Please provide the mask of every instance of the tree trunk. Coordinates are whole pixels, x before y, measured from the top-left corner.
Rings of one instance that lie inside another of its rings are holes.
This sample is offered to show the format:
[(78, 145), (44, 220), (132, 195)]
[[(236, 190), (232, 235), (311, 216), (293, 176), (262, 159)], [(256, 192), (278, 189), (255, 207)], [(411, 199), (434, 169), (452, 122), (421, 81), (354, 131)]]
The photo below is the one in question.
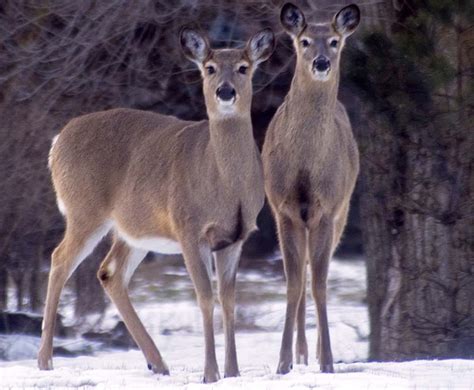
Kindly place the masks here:
[[(452, 183), (442, 182), (436, 172), (442, 163), (433, 156), (421, 160), (409, 153), (408, 166), (409, 176), (407, 190), (399, 204), (399, 198), (387, 196), (383, 175), (378, 177), (369, 169), (363, 173), (364, 188), (361, 209), (368, 264), (368, 295), (371, 330), (370, 358), (374, 360), (402, 360), (414, 358), (450, 358), (459, 357), (472, 358), (474, 354), (474, 314), (473, 299), (474, 294), (473, 265), (474, 252), (473, 241), (473, 202), (469, 198), (474, 180), (473, 170), (459, 168), (460, 173)], [(418, 181), (432, 184), (426, 189), (415, 190)], [(429, 212), (433, 208), (439, 208), (437, 215)], [(471, 140), (470, 151), (474, 147)]]
[(455, 29), (433, 30), (440, 39), (437, 53), (446, 57), (457, 71), (456, 79), (431, 95), (431, 110), (424, 113), (432, 120), (425, 125), (399, 128), (381, 119), (381, 115), (368, 110), (360, 103), (360, 129), (358, 137), (361, 148), (360, 205), (364, 245), (367, 258), (369, 315), (371, 329), (369, 359), (374, 360), (404, 360), (422, 358), (472, 358), (474, 354), (474, 196), (474, 134), (472, 130), (472, 99), (470, 107), (467, 93), (472, 93), (472, 80), (466, 70), (473, 65), (471, 60), (473, 40), (465, 38), (463, 31), (472, 31), (472, 27), (463, 29), (458, 25)]
[(8, 303), (8, 273), (6, 267), (0, 267), (0, 311), (2, 311), (6, 310)]
[(29, 304), (31, 312), (38, 312), (41, 307), (40, 300), (40, 290), (39, 292), (40, 285), (39, 280), (40, 282), (40, 267), (43, 254), (44, 250), (43, 248), (43, 244), (41, 243), (31, 263), (31, 271), (29, 283)]
[(14, 278), (16, 286), (16, 291), (17, 307), (17, 311), (22, 311), (23, 309), (24, 286), (24, 277), (20, 275), (16, 274)]

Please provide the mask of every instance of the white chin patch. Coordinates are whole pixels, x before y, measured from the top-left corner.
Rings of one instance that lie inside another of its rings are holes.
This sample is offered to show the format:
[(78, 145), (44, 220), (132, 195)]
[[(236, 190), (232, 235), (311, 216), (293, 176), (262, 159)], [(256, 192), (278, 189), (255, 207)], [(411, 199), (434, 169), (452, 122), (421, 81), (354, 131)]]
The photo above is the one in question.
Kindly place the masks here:
[(234, 104), (236, 99), (234, 98), (230, 100), (222, 100), (219, 98), (217, 98), (218, 105), (221, 110), (226, 112), (230, 112), (233, 111), (234, 107)]
[(329, 74), (330, 70), (325, 71), (321, 72), (316, 70), (313, 70), (313, 76), (316, 80), (321, 81), (327, 81), (329, 78)]

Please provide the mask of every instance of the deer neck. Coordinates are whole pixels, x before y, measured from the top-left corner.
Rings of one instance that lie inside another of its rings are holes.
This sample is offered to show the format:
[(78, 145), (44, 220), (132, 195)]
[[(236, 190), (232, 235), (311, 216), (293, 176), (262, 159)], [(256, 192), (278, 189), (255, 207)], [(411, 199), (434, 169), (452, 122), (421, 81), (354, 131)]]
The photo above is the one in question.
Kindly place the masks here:
[(209, 149), (215, 160), (221, 179), (226, 183), (226, 187), (236, 188), (240, 191), (249, 186), (249, 178), (256, 173), (259, 169), (254, 165), (258, 164), (258, 158), (252, 131), (252, 126), (250, 114), (243, 116), (228, 116), (215, 118), (211, 118), (209, 122), (210, 136)]
[(321, 132), (329, 132), (334, 125), (334, 120), (336, 109), (338, 88), (339, 86), (339, 74), (325, 82), (312, 80), (308, 80), (308, 75), (304, 74), (297, 66), (293, 80), (286, 100), (288, 111), (291, 115), (292, 129), (304, 132), (307, 128), (309, 135), (321, 135)]

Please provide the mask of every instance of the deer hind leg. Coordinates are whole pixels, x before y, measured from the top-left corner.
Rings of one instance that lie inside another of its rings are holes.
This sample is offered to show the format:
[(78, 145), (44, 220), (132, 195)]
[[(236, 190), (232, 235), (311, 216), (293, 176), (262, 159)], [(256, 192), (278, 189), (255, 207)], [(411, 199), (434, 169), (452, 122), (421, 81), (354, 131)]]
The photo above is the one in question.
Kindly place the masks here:
[(146, 358), (149, 369), (158, 374), (169, 375), (169, 370), (156, 346), (138, 316), (131, 303), (127, 287), (134, 272), (146, 255), (148, 251), (141, 249), (131, 247), (114, 236), (114, 241), (112, 246), (101, 265), (97, 274), (99, 280), (107, 294), (117, 308), (128, 330)]
[(321, 371), (327, 373), (334, 372), (328, 324), (326, 295), (327, 285), (327, 279), (330, 259), (332, 252), (334, 236), (334, 224), (332, 218), (326, 216), (322, 216), (317, 227), (310, 228), (308, 244), (310, 264), (312, 273), (312, 290), (316, 305), (318, 321), (318, 338), (317, 355), (319, 359), (320, 367)]
[(194, 240), (192, 234), (180, 240), (182, 244), (185, 263), (193, 283), (198, 303), (202, 313), (205, 342), (205, 352), (204, 383), (208, 383), (215, 382), (220, 379), (215, 351), (215, 345), (213, 319), (214, 302), (212, 284), (211, 278), (212, 274), (212, 255), (210, 247), (200, 244)]
[(239, 372), (237, 358), (235, 340), (235, 291), (236, 275), (242, 247), (242, 242), (239, 242), (214, 253), (218, 280), (219, 299), (222, 307), (223, 315), (225, 339), (225, 364), (224, 377), (230, 377), (240, 376)]
[(295, 347), (296, 363), (308, 365), (308, 349), (305, 328), (306, 304), (306, 269), (303, 276), (303, 289), (300, 300), (298, 304), (297, 319), (297, 337)]
[(53, 338), (58, 305), (60, 296), (63, 288), (66, 282), (77, 267), (93, 250), (98, 243), (107, 233), (112, 225), (108, 222), (98, 222), (91, 219), (87, 221), (79, 221), (70, 216), (67, 221), (66, 231), (64, 238), (54, 251), (52, 255), (51, 269), (49, 274), (49, 278), (42, 330), (42, 334), (38, 357), (38, 367), (42, 370), (50, 370), (53, 368), (52, 361)]
[(340, 241), (344, 231), (347, 222), (349, 210), (349, 206), (350, 204), (348, 201), (342, 208), (338, 216), (335, 221), (334, 228), (334, 236), (332, 252), (333, 254), (335, 250)]
[(279, 364), (276, 373), (285, 374), (291, 370), (293, 357), (292, 353), (293, 335), (297, 312), (299, 303), (304, 290), (304, 274), (306, 270), (306, 236), (304, 225), (296, 223), (285, 216), (277, 215), (277, 225), (284, 263), (287, 286), (287, 304), (285, 321), (280, 352)]

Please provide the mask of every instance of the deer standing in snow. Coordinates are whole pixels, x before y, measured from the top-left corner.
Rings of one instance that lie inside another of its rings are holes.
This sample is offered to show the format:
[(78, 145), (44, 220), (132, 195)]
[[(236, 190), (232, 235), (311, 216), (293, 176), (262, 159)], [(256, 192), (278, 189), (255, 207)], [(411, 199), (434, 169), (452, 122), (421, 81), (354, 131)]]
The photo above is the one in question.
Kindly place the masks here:
[(168, 368), (132, 306), (127, 287), (134, 271), (149, 251), (164, 253), (183, 253), (186, 266), (194, 285), (198, 303), (202, 312), (205, 343), (204, 382), (213, 382), (220, 379), (215, 352), (213, 321), (212, 261), (214, 256), (218, 279), (219, 296), (223, 311), (225, 339), (225, 376), (239, 376), (235, 344), (234, 323), (235, 278), (243, 242), (256, 227), (256, 217), (264, 203), (263, 170), (259, 153), (253, 138), (250, 112), (252, 96), (252, 76), (258, 64), (269, 57), (274, 48), (274, 35), (268, 28), (256, 34), (249, 40), (245, 49), (211, 50), (206, 38), (194, 30), (186, 28), (181, 31), (180, 42), (185, 55), (199, 66), (202, 75), (204, 95), (209, 119), (197, 122), (185, 121), (170, 116), (130, 109), (115, 109), (82, 116), (69, 122), (59, 135), (50, 152), (50, 167), (59, 207), (66, 219), (65, 237), (53, 253), (49, 279), (38, 365), (43, 370), (52, 369), (52, 342), (58, 303), (63, 286), (76, 268), (110, 230), (114, 231), (113, 244), (98, 272), (99, 279), (107, 293), (118, 309), (129, 331), (144, 354), (150, 368), (154, 373), (169, 374)]
[(287, 283), (287, 307), (279, 361), (277, 372), (283, 374), (290, 372), (293, 358), (292, 349), (294, 327), (297, 322), (296, 358), (298, 363), (308, 364), (308, 351), (305, 333), (305, 299), (306, 269), (309, 262), (312, 278), (312, 292), (316, 303), (318, 323), (318, 340), (317, 353), (322, 372), (333, 372), (333, 362), (330, 341), (326, 304), (326, 286), (330, 259), (341, 237), (347, 218), (350, 200), (357, 178), (359, 166), (358, 150), (344, 106), (337, 100), (340, 72), (339, 68), (341, 52), (347, 37), (354, 32), (360, 22), (360, 11), (356, 5), (350, 5), (340, 10), (329, 23), (307, 23), (303, 12), (293, 4), (287, 3), (282, 8), (280, 18), (285, 31), (292, 37), (297, 59), (294, 77), (288, 94), (269, 125), (263, 149), (265, 190), (275, 217), (283, 256)]

